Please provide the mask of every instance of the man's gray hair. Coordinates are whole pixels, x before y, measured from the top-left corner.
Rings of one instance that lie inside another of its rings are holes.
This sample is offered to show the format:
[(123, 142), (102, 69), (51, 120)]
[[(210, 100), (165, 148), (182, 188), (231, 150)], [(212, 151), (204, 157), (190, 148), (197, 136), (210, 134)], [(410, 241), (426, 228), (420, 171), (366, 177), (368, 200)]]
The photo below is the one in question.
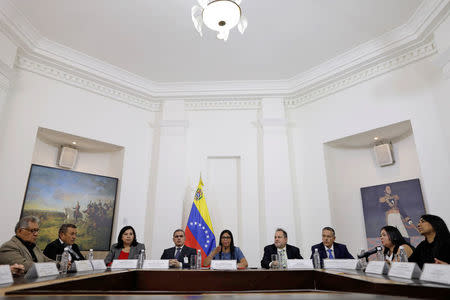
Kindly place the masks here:
[(15, 227), (15, 231), (17, 234), (17, 231), (21, 228), (28, 228), (30, 222), (35, 223), (39, 223), (40, 221), (38, 220), (40, 219), (35, 216), (24, 216), (26, 217), (22, 217), (17, 223)]
[(282, 232), (285, 238), (287, 238), (287, 233), (284, 229), (280, 228), (277, 228), (275, 232)]

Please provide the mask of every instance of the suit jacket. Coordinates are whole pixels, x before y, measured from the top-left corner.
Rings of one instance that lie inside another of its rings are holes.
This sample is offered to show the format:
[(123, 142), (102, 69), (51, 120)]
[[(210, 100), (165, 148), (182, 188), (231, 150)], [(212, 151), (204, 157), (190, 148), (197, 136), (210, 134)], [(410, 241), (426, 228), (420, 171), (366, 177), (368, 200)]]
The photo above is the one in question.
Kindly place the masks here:
[[(263, 257), (261, 261), (261, 267), (264, 268), (269, 269), (269, 265), (271, 262), (271, 255), (273, 254), (277, 254), (278, 252), (276, 247), (275, 244), (271, 244), (273, 245), (269, 245), (264, 248), (264, 253)], [(286, 247), (286, 251), (288, 259), (302, 259), (304, 258), (300, 255), (300, 251), (297, 247), (287, 244)]]
[[(355, 258), (348, 252), (346, 245), (337, 243), (333, 243), (334, 252), (333, 250), (334, 258), (337, 259), (351, 259)], [(329, 258), (328, 257), (328, 256), (323, 243), (322, 243), (311, 246), (311, 250), (312, 252), (311, 257), (312, 259), (315, 250), (317, 247), (321, 260)]]
[[(0, 264), (7, 264), (11, 265), (16, 263), (24, 265), (25, 271), (26, 272), (30, 269), (34, 262), (32, 256), (26, 246), (14, 235), (10, 240), (4, 243), (0, 248)], [(40, 249), (36, 245), (33, 250), (38, 262), (54, 262), (50, 258), (46, 257)]]
[[(182, 263), (182, 267), (184, 268), (188, 268), (190, 267), (190, 263), (191, 255), (196, 255), (196, 249), (188, 247), (184, 245), (177, 260)], [(175, 257), (175, 251), (176, 247), (172, 247), (172, 248), (165, 249), (162, 254), (161, 259), (174, 259)], [(184, 263), (184, 257), (188, 257), (188, 263)]]
[[(61, 254), (63, 253), (66, 245), (62, 244), (61, 243), (59, 239), (57, 239), (47, 245), (43, 252), (46, 256), (54, 260), (56, 260), (56, 255)], [(77, 254), (79, 258), (77, 258), (74, 254), (69, 251), (70, 254), (72, 258), (72, 261), (79, 260), (83, 260), (85, 259), (83, 255), (81, 253), (77, 244), (73, 244), (72, 247), (72, 251), (73, 251)]]
[[(118, 258), (122, 249), (123, 248), (116, 248), (117, 244), (117, 243), (112, 245), (110, 251), (104, 260), (106, 265), (107, 265), (113, 261), (113, 260)], [(135, 246), (131, 246), (128, 259), (138, 259), (140, 254), (141, 250), (145, 250), (145, 245), (140, 243), (139, 243)]]

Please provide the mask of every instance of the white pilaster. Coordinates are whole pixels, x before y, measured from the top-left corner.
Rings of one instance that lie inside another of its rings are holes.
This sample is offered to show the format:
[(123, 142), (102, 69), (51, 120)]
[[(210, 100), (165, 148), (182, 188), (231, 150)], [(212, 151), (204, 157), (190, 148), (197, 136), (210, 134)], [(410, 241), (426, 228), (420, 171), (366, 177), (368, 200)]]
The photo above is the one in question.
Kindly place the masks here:
[(182, 214), (183, 202), (186, 190), (186, 130), (189, 122), (185, 120), (184, 101), (168, 101), (163, 104), (161, 119), (157, 125), (159, 128), (159, 143), (158, 152), (155, 156), (157, 163), (152, 165), (152, 173), (156, 175), (154, 197), (153, 210), (148, 217), (153, 221), (150, 248), (151, 258), (156, 259), (160, 257), (164, 248), (172, 247), (172, 234), (174, 230), (181, 227), (182, 223)]
[(0, 32), (0, 124), (1, 126), (2, 117), (8, 93), (15, 74), (14, 69), (14, 62), (16, 58), (17, 52), (17, 48), (4, 34)]
[(265, 227), (265, 232), (262, 238), (264, 241), (271, 242), (276, 228), (280, 227), (284, 229), (288, 232), (288, 242), (295, 243), (296, 239), (296, 231), (294, 219), (294, 210), (293, 195), (288, 147), (287, 125), (283, 102), (283, 98), (267, 98), (262, 100), (262, 107), (260, 119), (262, 146), (262, 151), (263, 190), (262, 198), (264, 203)]

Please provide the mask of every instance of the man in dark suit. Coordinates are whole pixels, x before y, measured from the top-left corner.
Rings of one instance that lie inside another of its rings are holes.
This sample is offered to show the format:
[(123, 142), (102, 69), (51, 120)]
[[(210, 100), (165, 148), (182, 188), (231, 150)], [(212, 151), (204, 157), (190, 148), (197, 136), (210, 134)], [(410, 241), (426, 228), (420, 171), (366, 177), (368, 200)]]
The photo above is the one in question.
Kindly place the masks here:
[(278, 267), (278, 262), (276, 261), (272, 262), (271, 257), (274, 254), (278, 254), (279, 260), (281, 264), (281, 267), (286, 268), (287, 264), (287, 259), (302, 259), (304, 258), (300, 255), (300, 251), (297, 247), (287, 244), (287, 232), (279, 227), (275, 233), (274, 240), (274, 244), (266, 246), (264, 249), (264, 254), (261, 263), (262, 268), (266, 268), (267, 269), (273, 267)]
[(336, 237), (335, 236), (335, 230), (330, 227), (324, 227), (322, 230), (322, 243), (317, 244), (312, 246), (311, 249), (312, 252), (311, 257), (312, 259), (316, 248), (317, 248), (320, 256), (321, 260), (326, 259), (351, 259), (355, 258), (348, 252), (346, 245), (337, 243), (335, 241)]
[(69, 252), (70, 256), (70, 261), (81, 260), (85, 259), (83, 255), (82, 255), (78, 246), (75, 242), (77, 235), (77, 229), (76, 225), (72, 224), (62, 224), (59, 230), (59, 238), (55, 240), (48, 244), (44, 250), (44, 254), (51, 259), (56, 260), (56, 256), (63, 253), (65, 249)]
[(196, 255), (196, 249), (188, 247), (184, 245), (185, 241), (185, 232), (181, 229), (176, 229), (173, 234), (173, 241), (176, 247), (165, 249), (160, 259), (169, 259), (169, 267), (176, 268), (190, 268), (190, 263), (191, 255)]

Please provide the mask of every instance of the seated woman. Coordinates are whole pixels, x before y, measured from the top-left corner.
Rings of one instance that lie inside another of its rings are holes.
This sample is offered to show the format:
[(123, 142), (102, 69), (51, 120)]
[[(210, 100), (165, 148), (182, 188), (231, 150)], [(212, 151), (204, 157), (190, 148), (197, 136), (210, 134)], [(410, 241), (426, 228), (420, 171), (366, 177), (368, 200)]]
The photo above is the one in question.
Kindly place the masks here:
[(450, 264), (450, 232), (445, 222), (440, 217), (433, 215), (426, 214), (421, 216), (417, 227), (420, 234), (424, 236), (425, 238), (417, 247), (416, 249), (409, 259), (410, 262), (416, 262), (421, 269), (425, 263)]
[(145, 251), (145, 245), (137, 242), (134, 228), (130, 226), (124, 226), (120, 231), (118, 237), (118, 242), (115, 244), (113, 244), (110, 251), (105, 259), (105, 264), (110, 265), (114, 259), (138, 259), (140, 253), (143, 248)]
[(408, 258), (412, 255), (414, 249), (404, 238), (396, 227), (390, 226), (385, 226), (381, 229), (380, 234), (381, 242), (384, 248), (384, 255), (387, 261), (391, 261), (394, 259), (394, 255), (398, 255), (400, 251), (398, 247), (403, 246)]
[(234, 246), (233, 236), (230, 230), (223, 230), (220, 235), (220, 239), (219, 246), (214, 249), (205, 259), (203, 263), (204, 267), (210, 265), (211, 260), (237, 260), (237, 268), (242, 269), (248, 267), (248, 264), (242, 252), (239, 248)]

